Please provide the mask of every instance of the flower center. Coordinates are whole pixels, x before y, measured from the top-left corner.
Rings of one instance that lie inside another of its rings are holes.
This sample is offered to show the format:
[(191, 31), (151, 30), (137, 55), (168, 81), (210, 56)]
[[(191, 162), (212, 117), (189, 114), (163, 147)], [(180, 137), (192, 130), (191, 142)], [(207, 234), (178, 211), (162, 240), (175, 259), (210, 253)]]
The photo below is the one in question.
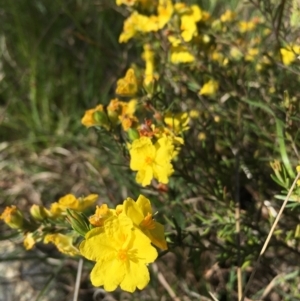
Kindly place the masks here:
[(147, 212), (147, 216), (144, 219), (140, 224), (141, 227), (145, 228), (150, 230), (155, 228), (155, 222), (152, 217), (152, 214), (148, 213)]
[(122, 249), (121, 248), (118, 252), (118, 255), (117, 256), (120, 261), (126, 261), (128, 257), (127, 255), (127, 251)]
[(147, 165), (151, 165), (153, 161), (153, 158), (152, 158), (148, 156), (148, 157), (145, 158), (145, 162)]

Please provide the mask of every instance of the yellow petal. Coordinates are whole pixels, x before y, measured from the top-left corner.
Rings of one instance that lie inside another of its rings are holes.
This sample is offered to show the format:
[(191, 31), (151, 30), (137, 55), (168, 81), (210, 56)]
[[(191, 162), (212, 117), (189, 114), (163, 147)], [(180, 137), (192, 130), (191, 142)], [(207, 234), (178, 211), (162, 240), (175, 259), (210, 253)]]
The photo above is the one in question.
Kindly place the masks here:
[(140, 289), (144, 289), (147, 284), (149, 283), (150, 279), (149, 272), (146, 266), (133, 261), (131, 262), (130, 263), (130, 268), (124, 278), (120, 285), (121, 289), (133, 293), (136, 289), (137, 286)]
[(101, 286), (103, 285), (105, 290), (108, 291), (114, 291), (120, 283), (124, 278), (125, 274), (125, 270), (123, 264), (116, 260), (112, 259), (108, 261), (98, 261), (92, 270), (91, 275), (91, 281), (94, 286)]
[(33, 233), (28, 232), (25, 236), (24, 243), (23, 241), (25, 249), (28, 250), (32, 249), (36, 242), (33, 236)]
[(145, 216), (149, 213), (152, 214), (152, 209), (151, 205), (150, 200), (145, 197), (146, 196), (140, 195), (139, 196), (136, 202), (137, 206), (142, 210), (143, 216)]
[(148, 185), (150, 185), (151, 181), (153, 178), (153, 169), (149, 166), (144, 169), (138, 171), (136, 177), (136, 182), (140, 184), (144, 187)]
[(126, 215), (132, 220), (135, 225), (138, 225), (143, 221), (144, 217), (143, 213), (141, 209), (132, 198), (128, 198), (124, 201), (123, 206), (123, 210)]
[(200, 95), (204, 95), (213, 96), (218, 90), (219, 85), (217, 81), (213, 80), (210, 80), (206, 83), (205, 83), (199, 92)]
[(168, 249), (167, 244), (165, 238), (164, 230), (164, 226), (161, 224), (157, 222), (155, 222), (155, 228), (151, 230), (148, 231), (148, 236), (153, 244), (159, 248), (163, 250), (167, 250)]
[(73, 240), (72, 236), (65, 235), (60, 233), (56, 233), (54, 234), (47, 234), (44, 239), (44, 242), (47, 243), (52, 242), (57, 248), (60, 252), (68, 255), (71, 256), (79, 255), (79, 251), (73, 244)]

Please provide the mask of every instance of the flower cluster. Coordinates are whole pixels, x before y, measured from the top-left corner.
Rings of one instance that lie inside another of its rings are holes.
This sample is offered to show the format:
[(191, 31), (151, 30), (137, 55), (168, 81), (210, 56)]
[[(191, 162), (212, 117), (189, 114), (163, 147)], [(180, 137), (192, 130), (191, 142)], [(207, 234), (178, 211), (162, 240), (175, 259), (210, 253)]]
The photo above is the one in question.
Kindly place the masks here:
[(91, 280), (94, 286), (104, 286), (105, 290), (110, 291), (115, 290), (119, 285), (124, 291), (133, 292), (136, 288), (143, 289), (150, 280), (147, 264), (154, 262), (158, 255), (155, 246), (162, 250), (167, 250), (167, 244), (165, 238), (163, 225), (154, 220), (150, 201), (141, 194), (136, 201), (128, 197), (122, 205), (118, 205), (115, 209), (111, 209), (105, 204), (96, 207), (95, 213), (88, 218), (81, 212), (96, 203), (97, 195), (92, 194), (86, 197), (77, 199), (74, 195), (68, 194), (52, 204), (50, 210), (42, 206), (33, 205), (30, 209), (30, 217), (26, 218), (16, 206), (7, 207), (0, 217), (11, 229), (18, 229), (24, 238), (24, 245), (27, 250), (32, 249), (37, 242), (52, 243), (57, 247), (58, 251), (69, 256), (80, 255), (97, 262), (91, 273)]
[[(178, 154), (181, 146), (185, 143), (181, 136), (184, 131), (188, 130), (189, 116), (187, 112), (176, 113), (168, 112), (159, 112), (150, 104), (141, 100), (138, 101), (138, 94), (142, 87), (149, 86), (153, 78), (153, 69), (149, 49), (146, 48), (144, 54), (146, 61), (146, 69), (143, 83), (136, 75), (134, 69), (128, 69), (124, 77), (117, 81), (116, 94), (125, 97), (137, 97), (126, 102), (118, 99), (119, 98), (112, 99), (105, 109), (103, 105), (96, 106), (96, 108), (86, 111), (82, 119), (82, 124), (88, 127), (101, 127), (107, 130), (115, 131), (120, 124), (122, 129), (126, 134), (129, 141), (127, 146), (130, 156), (130, 167), (133, 171), (137, 171), (136, 182), (144, 186), (151, 184), (151, 180), (156, 179), (159, 183), (167, 184), (171, 175), (175, 171), (171, 162)], [(149, 113), (152, 114), (153, 118), (145, 118)]]
[[(71, 256), (78, 255), (79, 251), (74, 244), (79, 236), (67, 225), (70, 225), (66, 222), (67, 210), (74, 210), (74, 212), (82, 212), (93, 205), (98, 200), (98, 195), (92, 194), (85, 197), (76, 198), (73, 194), (68, 194), (58, 200), (58, 202), (51, 203), (50, 210), (41, 205), (32, 205), (30, 209), (30, 215), (28, 218), (14, 205), (6, 207), (6, 208), (0, 217), (9, 227), (20, 230), (24, 238), (24, 247), (28, 250), (32, 249), (37, 242), (52, 243), (57, 247), (60, 252)], [(89, 229), (88, 225), (86, 229)]]
[(94, 286), (104, 286), (105, 291), (114, 291), (119, 285), (124, 290), (130, 292), (134, 292), (136, 288), (143, 289), (148, 283), (150, 278), (147, 265), (155, 260), (158, 255), (156, 250), (150, 243), (165, 251), (167, 247), (164, 235), (164, 227), (153, 219), (153, 215), (151, 207), (150, 201), (141, 194), (135, 203), (134, 199), (128, 198), (120, 205), (115, 209), (109, 209), (106, 204), (96, 208), (95, 214), (90, 217), (90, 221), (95, 227), (86, 234), (85, 239), (80, 245), (80, 251), (82, 255), (91, 260), (97, 261), (91, 273), (91, 281)]
[(210, 21), (210, 14), (202, 9), (197, 5), (192, 5), (190, 6), (184, 3), (174, 3), (170, 0), (160, 0), (156, 2), (152, 1), (152, 6), (148, 6), (146, 9), (142, 9), (143, 12), (150, 13), (156, 10), (156, 13), (148, 15), (140, 12), (138, 3), (133, 3), (136, 5), (128, 5), (128, 3), (122, 3), (130, 7), (134, 6), (135, 8), (131, 13), (124, 23), (123, 31), (119, 38), (119, 43), (125, 43), (134, 37), (138, 37), (145, 34), (154, 33), (158, 31), (163, 31), (167, 33), (167, 38), (170, 45), (170, 61), (175, 64), (180, 63), (187, 63), (195, 61), (195, 57), (191, 46), (196, 43), (199, 43), (199, 33), (198, 26), (202, 23), (204, 24)]
[[(262, 72), (270, 66), (275, 58), (279, 58), (284, 65), (290, 65), (295, 62), (300, 53), (300, 44), (283, 44), (276, 53), (271, 51), (264, 51), (261, 46), (264, 39), (269, 38), (272, 33), (265, 25), (265, 20), (263, 16), (256, 16), (246, 21), (239, 18), (235, 12), (227, 10), (216, 19), (198, 5), (189, 5), (183, 2), (177, 2), (170, 0), (158, 0), (156, 1), (117, 1), (117, 5), (124, 5), (128, 10), (129, 14), (124, 23), (123, 30), (119, 38), (119, 43), (126, 43), (132, 39), (136, 39), (144, 43), (144, 49), (147, 54), (143, 54), (146, 64), (145, 81), (148, 77), (152, 80), (155, 73), (158, 79), (159, 70), (155, 70), (155, 59), (162, 50), (160, 46), (149, 46), (149, 41), (160, 40), (158, 45), (165, 45), (163, 51), (166, 52), (168, 61), (172, 64), (182, 64), (196, 66), (198, 61), (205, 61), (210, 64), (215, 63), (222, 67), (229, 67), (232, 63), (241, 62), (248, 64), (254, 64), (257, 72)], [(200, 95), (214, 97), (219, 87), (217, 79), (210, 75), (210, 78), (203, 78), (199, 91)]]

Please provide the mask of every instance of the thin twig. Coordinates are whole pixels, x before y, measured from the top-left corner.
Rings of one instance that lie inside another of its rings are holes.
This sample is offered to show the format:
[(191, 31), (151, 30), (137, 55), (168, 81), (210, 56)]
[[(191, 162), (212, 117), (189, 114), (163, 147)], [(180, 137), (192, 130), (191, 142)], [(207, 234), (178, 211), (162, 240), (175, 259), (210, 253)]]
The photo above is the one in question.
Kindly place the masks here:
[(238, 296), (238, 300), (240, 300), (242, 296), (242, 281), (241, 260), (241, 249), (240, 244), (241, 240), (240, 225), (240, 191), (239, 193), (240, 187), (240, 178), (239, 174), (240, 164), (239, 151), (234, 149), (232, 150), (236, 158), (236, 166), (235, 171), (236, 175), (235, 184), (236, 189), (235, 194), (235, 223), (236, 233), (237, 255), (237, 278)]
[[(166, 280), (164, 276), (158, 269), (158, 267), (156, 263), (153, 263), (152, 266), (153, 271), (157, 274), (157, 277), (159, 281), (163, 286), (166, 290), (170, 296), (174, 301), (180, 301), (180, 298), (176, 296), (175, 292), (173, 290)], [(73, 301), (75, 301), (74, 299)]]
[(272, 279), (272, 281), (268, 284), (260, 298), (261, 300), (265, 299), (265, 298), (271, 291), (277, 283), (277, 280), (285, 274), (280, 274), (278, 275)]
[(253, 280), (261, 258), (264, 253), (265, 252), (268, 245), (277, 225), (282, 214), (290, 198), (295, 186), (297, 182), (300, 177), (300, 172), (299, 172), (296, 177), (284, 201), (276, 218), (268, 235), (262, 248), (260, 253), (254, 266), (254, 268), (247, 283), (241, 299), (240, 300), (240, 301), (244, 301), (246, 293), (247, 293)]
[[(280, 4), (279, 4), (277, 9), (279, 10), (278, 19), (275, 29), (275, 35), (278, 45), (279, 49), (280, 47), (280, 45), (279, 34), (282, 22), (284, 9), (285, 8), (286, 0), (282, 0)], [(275, 23), (275, 20), (274, 21)]]
[(76, 281), (74, 291), (73, 301), (77, 301), (78, 299), (79, 292), (81, 279), (83, 264), (83, 260), (84, 259), (80, 258), (78, 264), (76, 279)]
[(213, 294), (213, 293), (209, 291), (208, 294), (209, 292), (209, 294), (213, 300), (214, 301), (219, 301)]

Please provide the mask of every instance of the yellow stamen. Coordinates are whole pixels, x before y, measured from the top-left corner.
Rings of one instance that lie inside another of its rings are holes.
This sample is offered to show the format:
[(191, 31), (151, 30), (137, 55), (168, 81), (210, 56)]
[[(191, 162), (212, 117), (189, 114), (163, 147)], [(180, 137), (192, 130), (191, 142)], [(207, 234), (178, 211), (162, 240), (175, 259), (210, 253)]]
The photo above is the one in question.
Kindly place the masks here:
[(153, 160), (151, 157), (146, 157), (145, 159), (145, 163), (149, 165), (152, 164)]
[(127, 252), (126, 250), (122, 250), (122, 249), (118, 251), (118, 256), (117, 254), (118, 259), (122, 261), (126, 261), (127, 259)]
[(144, 228), (146, 228), (150, 230), (155, 228), (155, 222), (152, 217), (152, 214), (148, 213), (147, 214), (147, 215), (141, 223), (140, 226)]

